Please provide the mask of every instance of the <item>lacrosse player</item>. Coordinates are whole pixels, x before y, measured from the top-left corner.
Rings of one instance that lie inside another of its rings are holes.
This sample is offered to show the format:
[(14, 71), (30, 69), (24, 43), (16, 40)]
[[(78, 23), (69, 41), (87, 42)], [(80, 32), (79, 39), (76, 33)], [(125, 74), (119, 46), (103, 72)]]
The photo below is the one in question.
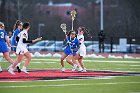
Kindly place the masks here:
[[(14, 62), (13, 59), (10, 58), (10, 56), (9, 57), (8, 46), (10, 47), (11, 46), (9, 38), (7, 35), (6, 31), (4, 29), (5, 26), (4, 26), (4, 23), (0, 22), (0, 52), (2, 52), (3, 53), (4, 58), (11, 64), (13, 64)], [(0, 71), (2, 71), (2, 69), (0, 69)], [(5, 40), (6, 40), (6, 43)], [(7, 45), (9, 45), (7, 46)], [(2, 58), (1, 59), (2, 60)], [(1, 68), (1, 67), (0, 68)]]
[(23, 31), (21, 31), (18, 35), (17, 39), (18, 43), (16, 51), (17, 57), (13, 65), (12, 64), (12, 68), (11, 66), (8, 71), (10, 71), (8, 72), (14, 75), (15, 74), (14, 71), (15, 66), (19, 63), (20, 63), (24, 55), (26, 58), (26, 59), (25, 63), (22, 68), (21, 71), (27, 74), (28, 74), (27, 69), (26, 68), (31, 60), (31, 58), (32, 58), (30, 53), (27, 48), (27, 44), (30, 43), (34, 43), (42, 39), (42, 37), (40, 38), (38, 38), (34, 40), (28, 40), (28, 32), (30, 28), (30, 23), (29, 22), (25, 22), (23, 25)]
[(64, 51), (64, 52), (61, 57), (61, 64), (62, 68), (61, 71), (64, 72), (65, 71), (64, 64), (63, 60), (66, 58), (66, 60), (70, 65), (74, 66), (73, 62), (72, 61), (74, 55), (76, 55), (76, 53), (79, 47), (79, 42), (77, 38), (76, 37), (76, 32), (72, 30), (73, 31), (70, 31), (68, 35), (66, 37), (66, 43), (67, 45)]

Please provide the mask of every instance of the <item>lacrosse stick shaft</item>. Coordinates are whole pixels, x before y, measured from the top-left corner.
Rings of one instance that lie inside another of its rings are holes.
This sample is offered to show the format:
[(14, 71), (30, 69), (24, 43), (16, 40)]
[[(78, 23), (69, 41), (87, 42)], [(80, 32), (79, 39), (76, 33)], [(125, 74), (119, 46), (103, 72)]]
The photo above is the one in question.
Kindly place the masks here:
[(73, 25), (74, 23), (72, 19), (72, 28), (71, 28), (73, 31)]

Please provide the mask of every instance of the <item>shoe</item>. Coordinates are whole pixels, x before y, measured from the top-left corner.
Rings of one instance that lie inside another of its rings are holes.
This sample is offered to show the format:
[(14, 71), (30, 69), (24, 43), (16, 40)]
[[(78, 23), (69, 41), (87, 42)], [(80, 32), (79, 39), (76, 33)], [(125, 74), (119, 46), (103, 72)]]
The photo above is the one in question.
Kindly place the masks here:
[(29, 71), (28, 73), (26, 69), (22, 69), (20, 70), (26, 74), (29, 74)]
[(80, 67), (78, 70), (78, 72), (82, 72), (84, 70)]
[(9, 68), (8, 72), (13, 75), (15, 75), (13, 68)]
[(18, 71), (19, 74), (21, 71), (20, 67), (18, 66), (16, 66), (16, 67)]
[(73, 69), (72, 67), (72, 71), (75, 71), (77, 69), (77, 65), (74, 64)]
[(82, 71), (83, 72), (87, 72), (85, 67)]
[(63, 73), (65, 70), (64, 66), (61, 70)]
[(0, 72), (2, 72), (3, 71), (0, 65)]

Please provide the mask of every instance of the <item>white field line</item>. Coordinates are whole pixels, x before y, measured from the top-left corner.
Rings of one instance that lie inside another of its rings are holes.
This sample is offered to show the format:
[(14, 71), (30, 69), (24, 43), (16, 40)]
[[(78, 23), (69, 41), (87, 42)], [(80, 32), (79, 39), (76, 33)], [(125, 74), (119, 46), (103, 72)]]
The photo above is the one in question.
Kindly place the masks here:
[[(128, 68), (131, 69), (140, 69), (139, 67), (137, 68)], [(127, 69), (125, 68), (114, 68), (117, 69)], [(110, 68), (105, 68), (108, 69)]]
[[(117, 60), (119, 61), (106, 60), (82, 60), (85, 62), (113, 62), (120, 63), (118, 62), (123, 63), (140, 63), (139, 61), (123, 61)], [(55, 62), (53, 61), (57, 62), (61, 60), (59, 59), (32, 59), (33, 62), (33, 60), (36, 61), (38, 60), (43, 61), (52, 61)], [(65, 60), (64, 59), (64, 61), (65, 61)]]
[(16, 86), (11, 85), (13, 86), (0, 86), (0, 88), (23, 88), (26, 87), (24, 88), (29, 87), (58, 87), (71, 86), (81, 86), (85, 85), (83, 86), (87, 85), (91, 85), (89, 84), (58, 84), (54, 85), (30, 85)]
[(132, 66), (136, 66), (134, 67), (140, 66), (140, 65), (129, 65)]
[(140, 69), (140, 68), (128, 68), (131, 69)]
[[(98, 62), (119, 62), (117, 61), (122, 62), (129, 62), (127, 61), (132, 62), (136, 62), (140, 63), (140, 62), (136, 60), (137, 61), (132, 61), (126, 60), (128, 61), (118, 60), (115, 61), (111, 60), (96, 60), (92, 59), (94, 60), (83, 60), (88, 62), (88, 61), (92, 62), (90, 61), (95, 62), (93, 61)], [(60, 61), (60, 59), (34, 59), (36, 58), (32, 59), (33, 60), (42, 60), (42, 61), (44, 60), (47, 61), (45, 60), (50, 61)]]
[(37, 64), (44, 63), (50, 63), (48, 64), (58, 63), (56, 62), (30, 62), (33, 63)]
[(100, 84), (140, 84), (140, 82), (112, 82), (114, 83), (110, 82), (112, 83), (97, 83)]
[[(85, 62), (101, 62), (99, 63), (104, 62), (102, 63), (107, 62), (112, 62), (115, 63), (113, 62), (118, 63), (140, 63), (139, 61), (131, 61), (127, 60), (129, 61), (116, 60), (117, 61), (109, 60), (82, 60)], [(32, 59), (32, 61), (51, 61), (50, 63), (55, 62), (59, 62), (61, 60), (59, 59)], [(4, 61), (2, 62), (6, 62), (8, 61)], [(66, 61), (65, 59), (64, 61)], [(47, 62), (47, 63), (48, 63), (49, 62)]]
[(28, 88), (31, 87), (29, 88), (40, 87), (63, 87), (76, 86), (85, 86), (89, 85), (87, 86), (98, 85), (106, 85), (110, 84), (108, 85), (121, 84), (140, 84), (140, 82), (112, 82), (114, 83), (110, 82), (108, 83), (95, 83), (81, 84), (64, 84), (50, 85), (25, 85), (21, 86), (17, 85), (19, 86), (13, 85), (9, 86), (11, 85), (7, 86), (0, 86), (0, 88)]

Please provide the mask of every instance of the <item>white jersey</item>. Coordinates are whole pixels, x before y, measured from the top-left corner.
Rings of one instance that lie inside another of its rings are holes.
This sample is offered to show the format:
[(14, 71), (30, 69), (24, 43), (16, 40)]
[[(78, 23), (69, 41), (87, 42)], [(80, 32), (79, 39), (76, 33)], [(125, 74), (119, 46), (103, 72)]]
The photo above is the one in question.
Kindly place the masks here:
[(79, 56), (83, 56), (83, 58), (86, 54), (86, 48), (84, 42), (84, 36), (82, 35), (77, 35), (77, 38), (81, 44), (79, 49), (77, 53), (81, 55)]
[(26, 30), (21, 31), (18, 35), (19, 39), (17, 46), (16, 53), (19, 54), (23, 54), (27, 52), (28, 51), (27, 48), (27, 43), (23, 43), (23, 39), (29, 40), (28, 39), (28, 34)]
[(79, 42), (82, 44), (84, 44), (84, 36), (82, 35), (77, 35), (77, 39), (81, 41)]

